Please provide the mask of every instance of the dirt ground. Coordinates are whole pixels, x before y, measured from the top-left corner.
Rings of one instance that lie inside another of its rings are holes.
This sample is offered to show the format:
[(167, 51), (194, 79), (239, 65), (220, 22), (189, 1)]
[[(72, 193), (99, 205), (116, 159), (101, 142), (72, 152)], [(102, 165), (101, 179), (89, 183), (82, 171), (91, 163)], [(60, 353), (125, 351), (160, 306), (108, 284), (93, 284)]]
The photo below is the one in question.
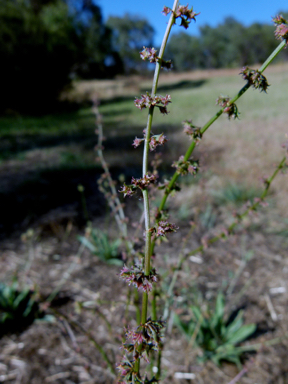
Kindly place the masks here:
[[(93, 339), (102, 346), (115, 366), (122, 356), (120, 350), (122, 330), (125, 325), (126, 287), (119, 279), (119, 268), (105, 264), (86, 250), (81, 252), (76, 236), (79, 230), (70, 223), (66, 228), (60, 225), (56, 229), (36, 228), (32, 242), (24, 242), (14, 238), (2, 242), (0, 278), (7, 283), (16, 273), (22, 283), (28, 284), (39, 292), (39, 298), (47, 313), (54, 315), (53, 323), (36, 322), (21, 333), (6, 335), (0, 341), (0, 382), (25, 384), (54, 383), (117, 383), (94, 344)], [(203, 364), (197, 363), (198, 349), (189, 349), (188, 345), (169, 319), (162, 360), (164, 383), (194, 382), (199, 383), (240, 383), (283, 384), (288, 382), (287, 276), (288, 272), (287, 239), (264, 231), (267, 215), (265, 211), (246, 221), (241, 230), (224, 242), (220, 241), (196, 256), (196, 261), (187, 259), (178, 277), (173, 308), (178, 314), (187, 315), (187, 307), (193, 303), (213, 302), (218, 292), (233, 281), (235, 288), (227, 297), (226, 304), (233, 310), (240, 307), (245, 309), (245, 323), (257, 323), (257, 332), (246, 344), (264, 343), (257, 354), (246, 354), (244, 360), (245, 374), (237, 381), (232, 381), (239, 372), (233, 364), (224, 363), (220, 368), (209, 362)], [(176, 264), (180, 245), (189, 229), (187, 222), (179, 219), (177, 223), (182, 229), (182, 234), (178, 233), (160, 248), (155, 261), (157, 270), (167, 270)], [(200, 227), (185, 244), (184, 254), (197, 246), (204, 232)], [(253, 256), (236, 280), (236, 274), (247, 251), (253, 251)], [(217, 223), (209, 235), (217, 232), (225, 222), (225, 213), (219, 209)], [(58, 294), (46, 310), (45, 299), (58, 287)], [(193, 380), (176, 379), (178, 373), (194, 373)], [(93, 223), (97, 228), (104, 228), (103, 217)], [(131, 319), (135, 317), (135, 309), (130, 304), (129, 308)], [(131, 210), (135, 216), (135, 207)], [(274, 345), (269, 346), (269, 339)]]

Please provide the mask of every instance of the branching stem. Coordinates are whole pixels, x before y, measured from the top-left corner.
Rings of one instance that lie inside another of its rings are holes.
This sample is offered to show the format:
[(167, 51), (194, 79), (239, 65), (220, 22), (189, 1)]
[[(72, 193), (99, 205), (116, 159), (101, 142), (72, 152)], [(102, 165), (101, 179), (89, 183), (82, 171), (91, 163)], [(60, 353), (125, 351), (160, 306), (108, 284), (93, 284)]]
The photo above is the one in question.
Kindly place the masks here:
[[(158, 210), (161, 214), (165, 206), (167, 199), (171, 192), (175, 183), (179, 177), (179, 173), (176, 171), (172, 177), (167, 187), (164, 195), (159, 206)], [(261, 74), (276, 57), (286, 45), (285, 41), (284, 39), (267, 59), (260, 68), (259, 71)], [(210, 126), (223, 114), (225, 107), (223, 107), (204, 125), (200, 131), (202, 136)], [(250, 84), (248, 83), (242, 87), (240, 91), (230, 100), (230, 104), (234, 103), (250, 88)], [(186, 152), (184, 158), (185, 162), (189, 159), (194, 150), (196, 146), (196, 142), (197, 141), (193, 140)], [(155, 241), (152, 244), (152, 252), (154, 251)]]
[[(149, 201), (149, 197), (147, 187), (143, 191), (144, 212), (145, 222), (145, 248), (144, 271), (145, 275), (148, 276), (150, 272), (151, 248), (150, 214)], [(162, 43), (159, 54), (159, 60), (156, 64), (152, 88), (151, 96), (153, 97), (156, 95), (161, 65), (165, 49), (172, 26), (175, 22), (175, 18), (174, 13), (177, 9), (180, 0), (174, 0), (173, 11), (171, 14), (166, 30)], [(150, 140), (153, 117), (154, 109), (154, 105), (149, 108), (146, 130), (145, 131), (145, 139), (143, 157), (143, 169), (142, 167), (143, 178), (148, 172), (149, 139)], [(148, 301), (148, 292), (143, 292), (141, 321), (143, 325), (147, 321)], [(136, 366), (138, 373), (140, 368), (140, 360), (138, 359)]]
[[(246, 215), (250, 212), (255, 210), (267, 195), (272, 182), (280, 171), (284, 166), (286, 161), (286, 157), (285, 155), (273, 173), (270, 178), (265, 181), (266, 186), (261, 195), (259, 200), (255, 202), (249, 207), (240, 215), (239, 214), (238, 219), (233, 222), (227, 229), (230, 234), (233, 230)], [(170, 299), (173, 295), (173, 290), (177, 280), (178, 271), (181, 270), (183, 263), (188, 257), (200, 252), (204, 251), (204, 245), (202, 245), (183, 256), (180, 256), (178, 260), (177, 266), (175, 269), (168, 289), (167, 296), (164, 307), (163, 319), (167, 319), (169, 315), (169, 305)], [(225, 232), (221, 232), (220, 234), (214, 237), (207, 241), (207, 245), (213, 244), (222, 238), (227, 236)]]

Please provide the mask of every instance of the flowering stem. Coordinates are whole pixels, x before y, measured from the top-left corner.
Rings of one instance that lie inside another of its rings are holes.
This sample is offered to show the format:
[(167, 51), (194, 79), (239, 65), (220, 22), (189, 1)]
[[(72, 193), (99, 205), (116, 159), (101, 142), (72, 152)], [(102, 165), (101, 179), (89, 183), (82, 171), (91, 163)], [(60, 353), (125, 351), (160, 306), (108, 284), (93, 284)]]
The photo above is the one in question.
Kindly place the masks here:
[(268, 66), (276, 57), (285, 46), (286, 45), (286, 41), (284, 39), (278, 46), (271, 54), (262, 65), (259, 70), (259, 72), (264, 72), (264, 71)]
[[(145, 258), (144, 271), (145, 275), (149, 275), (150, 271), (151, 247), (150, 218), (149, 200), (148, 191), (146, 187), (143, 191), (144, 210), (146, 235), (145, 244)], [(168, 23), (159, 54), (159, 60), (156, 64), (151, 95), (155, 96), (157, 89), (158, 82), (161, 66), (161, 62), (171, 29), (175, 21), (174, 13), (172, 12)], [(154, 106), (150, 106), (149, 110), (146, 130), (145, 133), (145, 140), (143, 156), (143, 178), (148, 172), (148, 165), (149, 143), (151, 132), (152, 122), (153, 118)], [(142, 322), (145, 323), (147, 316), (147, 312), (148, 296), (146, 292), (144, 292), (143, 295), (142, 318)], [(176, 10), (178, 6), (179, 0), (174, 0), (173, 11), (177, 11)]]
[[(236, 226), (249, 212), (254, 211), (267, 195), (272, 182), (280, 171), (284, 166), (286, 161), (286, 157), (285, 155), (273, 173), (270, 178), (265, 181), (266, 186), (260, 197), (260, 199), (255, 202), (249, 207), (240, 215), (238, 217), (227, 229), (230, 234)], [(169, 300), (172, 294), (177, 278), (178, 271), (182, 268), (182, 264), (188, 257), (204, 250), (204, 245), (202, 245), (185, 255), (179, 258), (177, 266), (174, 271), (171, 282), (168, 289), (167, 296), (165, 304), (164, 309), (163, 319), (165, 320), (169, 315)], [(226, 232), (221, 232), (220, 234), (214, 237), (207, 241), (208, 246), (209, 245), (214, 243), (225, 236), (226, 236)]]
[[(147, 188), (144, 188), (143, 191), (144, 212), (145, 222), (145, 248), (144, 271), (145, 275), (148, 276), (150, 272), (151, 248), (150, 216), (149, 201), (149, 197)], [(156, 62), (156, 66), (154, 74), (151, 96), (154, 97), (156, 94), (160, 71), (164, 52), (172, 26), (175, 21), (175, 17), (173, 12), (172, 12), (170, 17), (158, 56), (160, 60)], [(148, 172), (149, 139), (150, 140), (154, 109), (154, 105), (149, 108), (146, 130), (145, 131), (145, 139), (143, 157), (143, 165), (142, 172), (144, 178)], [(148, 299), (148, 292), (143, 292), (141, 321), (143, 325), (147, 321)], [(179, 0), (174, 0), (173, 10), (175, 12), (178, 6)], [(136, 363), (137, 372), (139, 372), (140, 366), (140, 359)]]
[[(179, 173), (176, 171), (172, 177), (167, 187), (158, 209), (159, 212), (163, 211), (165, 205), (168, 197), (173, 189), (173, 187), (179, 176)], [(283, 40), (268, 58), (259, 69), (259, 72), (263, 72), (267, 67), (275, 58), (285, 46), (285, 40)], [(204, 125), (200, 131), (201, 134), (203, 135), (210, 126), (221, 116), (224, 111), (225, 107), (223, 107)], [(240, 91), (230, 100), (230, 104), (234, 103), (250, 88), (251, 84), (247, 83), (246, 85), (242, 87)], [(190, 157), (195, 148), (196, 144), (196, 140), (193, 140), (185, 154), (184, 161), (187, 161)], [(154, 249), (155, 242), (153, 242), (152, 247), (152, 253)]]

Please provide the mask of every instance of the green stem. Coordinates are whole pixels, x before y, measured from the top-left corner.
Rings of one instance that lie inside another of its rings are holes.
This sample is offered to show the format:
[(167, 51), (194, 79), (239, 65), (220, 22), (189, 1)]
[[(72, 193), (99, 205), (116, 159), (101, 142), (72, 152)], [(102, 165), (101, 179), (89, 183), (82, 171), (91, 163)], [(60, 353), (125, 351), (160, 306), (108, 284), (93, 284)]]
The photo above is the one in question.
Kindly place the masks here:
[(286, 45), (286, 41), (284, 39), (278, 46), (271, 54), (262, 65), (259, 70), (259, 72), (264, 72), (264, 71), (276, 57), (281, 51), (285, 46)]
[(152, 293), (152, 320), (155, 321), (157, 320), (157, 316), (156, 301), (157, 292), (154, 286)]
[[(148, 190), (144, 188), (143, 193), (144, 212), (145, 222), (145, 236), (146, 234), (145, 243), (144, 272), (147, 277), (150, 273), (151, 255), (151, 243), (150, 220), (150, 216), (149, 199)], [(155, 70), (154, 75), (151, 96), (153, 97), (156, 95), (159, 77), (163, 56), (167, 43), (170, 32), (172, 27), (175, 22), (175, 18), (174, 13), (179, 5), (179, 0), (174, 0), (173, 11), (171, 14), (163, 39), (159, 54), (159, 61), (157, 61)], [(142, 172), (144, 178), (148, 172), (149, 141), (150, 141), (154, 109), (154, 105), (149, 108), (146, 130), (145, 131), (145, 139), (143, 157), (143, 163)], [(148, 304), (148, 292), (143, 292), (142, 303), (142, 309), (141, 320), (142, 324), (146, 323), (147, 318)], [(139, 372), (140, 368), (140, 361), (138, 358), (135, 363), (136, 372), (140, 373)]]
[[(271, 184), (274, 179), (279, 172), (284, 166), (286, 159), (286, 157), (284, 157), (279, 164), (273, 174), (270, 178), (266, 180), (266, 187), (260, 197), (260, 201), (258, 201), (253, 204), (248, 208), (246, 210), (243, 214), (239, 215), (238, 220), (236, 220), (226, 229), (228, 229), (228, 233), (231, 233), (235, 227), (239, 222), (241, 220), (251, 211), (256, 210), (257, 206), (259, 205), (261, 200), (262, 200), (266, 197)], [(223, 231), (220, 235), (216, 236), (211, 239), (207, 241), (207, 244), (212, 244), (220, 239), (226, 235)], [(204, 247), (203, 245), (199, 247), (188, 253), (185, 257), (185, 258), (199, 252), (203, 251)]]
[[(256, 201), (256, 202), (246, 209), (244, 213), (238, 216), (238, 219), (233, 222), (228, 228), (228, 231), (230, 234), (237, 224), (251, 211), (255, 211), (258, 206), (263, 199), (267, 196), (271, 184), (277, 175), (284, 166), (286, 161), (286, 157), (285, 155), (273, 173), (270, 178), (265, 181), (266, 186), (263, 192), (260, 197), (260, 201)], [(164, 307), (163, 320), (167, 319), (169, 315), (169, 306), (170, 298), (172, 295), (173, 290), (177, 280), (177, 274), (179, 270), (181, 270), (183, 262), (190, 256), (203, 251), (204, 249), (204, 244), (195, 249), (184, 256), (180, 257), (176, 267), (173, 274), (172, 279), (167, 292), (167, 296)], [(207, 245), (213, 244), (221, 238), (226, 237), (226, 232), (221, 232), (220, 234), (214, 237), (207, 241)]]
[(157, 367), (158, 369), (156, 374), (156, 378), (158, 381), (161, 377), (161, 364), (162, 354), (162, 350), (160, 349), (158, 353), (157, 360)]
[[(176, 171), (172, 177), (165, 191), (165, 193), (162, 199), (158, 209), (159, 213), (163, 210), (166, 203), (167, 199), (171, 192), (175, 183), (180, 175)], [(258, 72), (263, 72), (267, 67), (276, 57), (285, 46), (286, 44), (284, 39), (267, 59), (260, 68)], [(206, 131), (222, 114), (225, 108), (224, 107), (218, 111), (202, 128), (200, 132), (201, 132), (202, 136)], [(250, 88), (250, 84), (248, 83), (230, 100), (230, 104), (234, 103)], [(196, 142), (194, 139), (185, 154), (184, 159), (186, 161), (189, 159), (196, 146)], [(152, 244), (152, 252), (154, 251), (155, 243), (154, 241)], [(161, 219), (159, 217), (158, 221)]]
[[(145, 275), (149, 275), (150, 271), (151, 251), (151, 243), (150, 220), (150, 216), (149, 201), (148, 190), (144, 188), (143, 193), (144, 208), (145, 226), (146, 233), (145, 246), (145, 256), (144, 271)], [(171, 29), (175, 21), (174, 13), (178, 6), (179, 0), (174, 0), (173, 11), (169, 20), (159, 53), (159, 60), (156, 64), (151, 95), (152, 97), (156, 94), (159, 77), (161, 66), (161, 62), (163, 58), (164, 51), (166, 46)], [(152, 123), (153, 119), (154, 108), (153, 106), (149, 108), (148, 118), (145, 135), (145, 140), (143, 156), (143, 168), (142, 172), (144, 177), (148, 172), (149, 139), (150, 139)], [(147, 316), (148, 296), (146, 292), (143, 293), (142, 317), (142, 322), (145, 323)]]

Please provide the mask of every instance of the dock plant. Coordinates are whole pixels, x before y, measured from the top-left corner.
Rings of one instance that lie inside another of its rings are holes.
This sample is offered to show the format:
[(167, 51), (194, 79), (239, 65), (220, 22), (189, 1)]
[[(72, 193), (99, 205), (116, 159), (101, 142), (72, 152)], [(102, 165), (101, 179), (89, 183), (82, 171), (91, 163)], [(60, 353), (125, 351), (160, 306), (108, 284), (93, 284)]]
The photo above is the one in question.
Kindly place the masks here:
[[(111, 191), (105, 192), (111, 202), (110, 206), (116, 217), (117, 224), (121, 227), (127, 244), (126, 261), (118, 276), (137, 291), (137, 295), (141, 296), (142, 310), (136, 310), (137, 326), (133, 327), (129, 325), (124, 330), (125, 337), (122, 345), (123, 357), (117, 366), (119, 373), (119, 382), (148, 384), (158, 382), (161, 378), (161, 351), (164, 343), (163, 336), (169, 311), (169, 305), (177, 277), (177, 273), (182, 267), (184, 260), (193, 254), (201, 252), (209, 245), (232, 234), (235, 228), (248, 213), (257, 210), (259, 206), (265, 204), (265, 198), (272, 182), (278, 173), (287, 166), (287, 158), (284, 156), (270, 177), (265, 178), (263, 193), (248, 203), (243, 210), (236, 213), (234, 222), (213, 238), (206, 238), (198, 248), (184, 255), (179, 253), (178, 263), (170, 279), (170, 283), (163, 308), (157, 305), (157, 291), (161, 277), (152, 262), (157, 255), (156, 243), (161, 245), (161, 240), (180, 230), (164, 209), (170, 195), (178, 191), (177, 179), (181, 176), (197, 174), (201, 166), (198, 160), (192, 156), (195, 148), (201, 141), (208, 128), (223, 114), (229, 119), (238, 119), (240, 115), (236, 102), (251, 87), (265, 94), (269, 89), (269, 83), (263, 73), (288, 42), (288, 22), (281, 16), (276, 16), (273, 20), (276, 27), (275, 36), (281, 42), (259, 69), (244, 67), (239, 72), (246, 84), (233, 96), (219, 95), (215, 103), (221, 108), (201, 127), (196, 126), (190, 119), (183, 122), (184, 132), (190, 140), (185, 154), (171, 161), (175, 171), (170, 180), (161, 181), (158, 172), (149, 168), (149, 155), (157, 146), (172, 145), (163, 132), (152, 132), (152, 126), (154, 113), (169, 114), (169, 107), (173, 100), (169, 94), (161, 95), (156, 92), (161, 69), (173, 70), (173, 63), (165, 55), (165, 50), (172, 27), (177, 25), (186, 29), (201, 16), (190, 5), (179, 5), (179, 0), (175, 0), (172, 7), (164, 6), (163, 14), (169, 18), (159, 53), (154, 47), (143, 47), (139, 59), (147, 60), (155, 66), (152, 89), (135, 98), (134, 103), (140, 114), (145, 109), (148, 114), (146, 126), (142, 134), (135, 132), (136, 137), (131, 145), (137, 150), (143, 146), (142, 177), (138, 178), (131, 175), (131, 184), (123, 184), (119, 191), (127, 200), (135, 195), (142, 194), (145, 230), (143, 235), (145, 244), (143, 252), (134, 252), (132, 243), (128, 240), (126, 220), (123, 213), (123, 208), (115, 194), (115, 186), (110, 182)], [(228, 357), (239, 363), (239, 357), (234, 346), (243, 340), (255, 330), (255, 325), (243, 326), (242, 312), (233, 324), (226, 324), (220, 314), (216, 319), (224, 345), (214, 345), (212, 351), (217, 362)], [(152, 187), (162, 190), (163, 195), (155, 213), (151, 208)], [(152, 357), (157, 366), (154, 377), (148, 377), (147, 365)], [(109, 171), (102, 155), (101, 142), (97, 146), (105, 171), (105, 179), (110, 180)], [(205, 320), (197, 339), (198, 345), (206, 344), (200, 340), (201, 334), (212, 325)], [(226, 344), (234, 348), (230, 355), (224, 348)], [(102, 126), (98, 119), (98, 125), (102, 136)], [(178, 326), (185, 327), (178, 318)], [(217, 301), (222, 305), (222, 295)], [(192, 324), (191, 332), (194, 332), (195, 324)], [(212, 324), (216, 317), (211, 317)], [(215, 341), (211, 335), (210, 340)]]

